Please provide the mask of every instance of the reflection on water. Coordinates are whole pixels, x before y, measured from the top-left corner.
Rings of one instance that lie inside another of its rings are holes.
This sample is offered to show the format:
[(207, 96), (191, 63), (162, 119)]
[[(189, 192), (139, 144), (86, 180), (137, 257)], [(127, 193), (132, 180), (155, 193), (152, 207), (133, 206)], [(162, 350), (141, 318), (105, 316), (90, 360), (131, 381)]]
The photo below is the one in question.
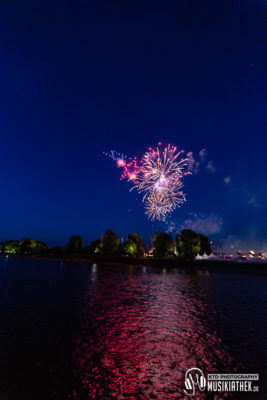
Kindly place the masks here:
[[(182, 397), (183, 393), (184, 376), (187, 369), (197, 366), (208, 372), (233, 371), (232, 359), (225, 349), (220, 338), (213, 329), (210, 329), (207, 323), (213, 312), (212, 308), (207, 316), (207, 301), (204, 288), (193, 282), (191, 278), (185, 275), (167, 275), (164, 268), (161, 275), (143, 275), (131, 276), (126, 280), (113, 275), (103, 279), (97, 286), (93, 298), (90, 286), (85, 294), (86, 303), (91, 306), (81, 314), (81, 329), (76, 343), (75, 356), (77, 367), (75, 372), (80, 378), (84, 389), (83, 393), (90, 393), (90, 398), (172, 399)], [(206, 398), (203, 393), (199, 398)], [(92, 336), (92, 319), (94, 333)]]
[[(200, 367), (205, 374), (212, 372), (248, 372), (263, 373), (266, 367), (263, 348), (259, 344), (264, 342), (267, 325), (264, 302), (267, 298), (266, 277), (203, 271), (190, 273), (160, 269), (154, 270), (150, 267), (89, 265), (85, 264), (61, 264), (55, 261), (43, 261), (10, 259), (0, 261), (0, 400), (37, 400), (70, 399), (75, 400), (104, 399), (183, 399), (184, 377), (187, 368)], [(196, 398), (226, 398), (203, 393)]]

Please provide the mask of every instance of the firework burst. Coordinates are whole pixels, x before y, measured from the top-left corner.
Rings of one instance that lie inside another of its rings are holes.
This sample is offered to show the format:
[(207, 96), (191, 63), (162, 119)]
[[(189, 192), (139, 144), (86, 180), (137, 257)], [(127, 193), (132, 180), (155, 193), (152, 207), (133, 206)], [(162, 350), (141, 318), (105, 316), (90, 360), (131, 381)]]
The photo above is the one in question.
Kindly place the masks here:
[(150, 147), (146, 153), (141, 157), (140, 162), (136, 157), (129, 159), (125, 156), (121, 157), (120, 153), (113, 152), (112, 154), (107, 154), (117, 162), (117, 166), (122, 168), (121, 179), (126, 179), (134, 184), (131, 190), (135, 189), (138, 193), (143, 194), (143, 199), (145, 212), (151, 220), (164, 220), (178, 207), (185, 201), (185, 196), (182, 190), (183, 185), (181, 179), (190, 172), (186, 171), (188, 159), (183, 157), (184, 152), (169, 144), (165, 148), (160, 142), (156, 148)]
[(168, 215), (170, 215), (173, 209), (172, 206), (165, 195), (156, 193), (157, 192), (152, 192), (146, 199), (144, 205), (145, 212), (149, 219), (153, 220), (152, 221), (156, 220), (160, 220), (165, 221)]

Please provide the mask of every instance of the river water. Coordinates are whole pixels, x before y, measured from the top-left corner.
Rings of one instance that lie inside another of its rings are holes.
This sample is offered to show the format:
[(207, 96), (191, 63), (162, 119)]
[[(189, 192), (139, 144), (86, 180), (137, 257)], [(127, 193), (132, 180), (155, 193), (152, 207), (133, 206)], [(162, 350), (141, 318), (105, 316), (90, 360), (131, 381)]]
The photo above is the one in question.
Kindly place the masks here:
[(0, 258), (0, 400), (21, 400), (158, 399), (189, 399), (184, 393), (185, 372), (190, 368), (197, 367), (206, 373), (260, 373), (259, 393), (245, 393), (232, 395), (198, 392), (194, 399), (217, 399), (221, 398), (260, 399), (267, 398), (266, 382), (267, 374), (266, 334), (267, 330), (267, 277), (259, 275), (204, 270), (190, 271), (126, 265), (108, 265), (40, 260), (12, 258)]

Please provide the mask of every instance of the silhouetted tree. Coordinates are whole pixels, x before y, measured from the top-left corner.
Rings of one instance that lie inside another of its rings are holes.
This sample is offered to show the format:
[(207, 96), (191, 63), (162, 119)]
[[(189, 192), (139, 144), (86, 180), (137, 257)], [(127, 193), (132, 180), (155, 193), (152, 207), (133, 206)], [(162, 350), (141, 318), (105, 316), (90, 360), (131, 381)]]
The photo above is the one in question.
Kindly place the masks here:
[(26, 239), (22, 239), (19, 243), (19, 253), (22, 254), (43, 254), (47, 252), (47, 244), (42, 241), (35, 240), (28, 238), (24, 238)]
[(36, 241), (36, 245), (34, 251), (35, 254), (43, 254), (47, 253), (48, 249), (47, 244), (45, 242), (41, 241)]
[(200, 251), (201, 247), (201, 241), (200, 237), (197, 233), (193, 231), (188, 229), (181, 230), (181, 234), (176, 237), (176, 246), (178, 254), (180, 257), (186, 260), (193, 260)]
[(152, 236), (151, 241), (151, 243), (154, 248), (154, 250), (153, 254), (158, 257), (163, 257), (165, 256), (172, 251), (173, 245), (173, 240), (171, 236), (166, 233), (161, 232), (157, 232)]
[(101, 237), (101, 253), (105, 256), (109, 256), (118, 254), (120, 241), (116, 234), (116, 233), (111, 230), (106, 230), (106, 231)]
[(198, 234), (198, 235), (200, 239), (200, 250), (199, 254), (201, 255), (205, 254), (210, 255), (212, 251), (211, 250), (209, 239), (207, 236), (200, 234)]
[(81, 236), (77, 235), (70, 237), (69, 243), (68, 243), (66, 248), (67, 252), (72, 253), (76, 253), (81, 251), (83, 247), (83, 240)]
[(20, 254), (24, 254), (31, 253), (31, 252), (33, 248), (33, 240), (29, 238), (24, 238), (26, 239), (22, 239), (19, 244), (19, 250)]
[(134, 257), (139, 257), (143, 254), (143, 250), (142, 249), (143, 243), (142, 238), (138, 233), (134, 232), (128, 236), (125, 242), (123, 247), (125, 252), (131, 256)]
[(101, 240), (96, 240), (92, 242), (91, 243), (88, 250), (89, 250), (89, 254), (92, 255), (99, 255), (101, 252)]
[(0, 243), (0, 252), (7, 252), (13, 254), (18, 254), (19, 252), (19, 246), (20, 242), (18, 241), (11, 240), (4, 242)]

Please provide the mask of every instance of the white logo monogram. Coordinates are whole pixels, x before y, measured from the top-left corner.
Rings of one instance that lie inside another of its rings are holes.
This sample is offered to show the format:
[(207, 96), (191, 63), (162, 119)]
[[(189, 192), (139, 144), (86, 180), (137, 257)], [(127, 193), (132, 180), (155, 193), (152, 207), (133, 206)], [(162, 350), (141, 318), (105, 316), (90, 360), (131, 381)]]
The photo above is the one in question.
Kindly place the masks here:
[(190, 396), (194, 396), (195, 395), (196, 387), (198, 387), (200, 391), (204, 391), (206, 387), (206, 379), (201, 369), (197, 368), (191, 368), (186, 372), (185, 377), (185, 385), (186, 391), (184, 388), (184, 393)]

